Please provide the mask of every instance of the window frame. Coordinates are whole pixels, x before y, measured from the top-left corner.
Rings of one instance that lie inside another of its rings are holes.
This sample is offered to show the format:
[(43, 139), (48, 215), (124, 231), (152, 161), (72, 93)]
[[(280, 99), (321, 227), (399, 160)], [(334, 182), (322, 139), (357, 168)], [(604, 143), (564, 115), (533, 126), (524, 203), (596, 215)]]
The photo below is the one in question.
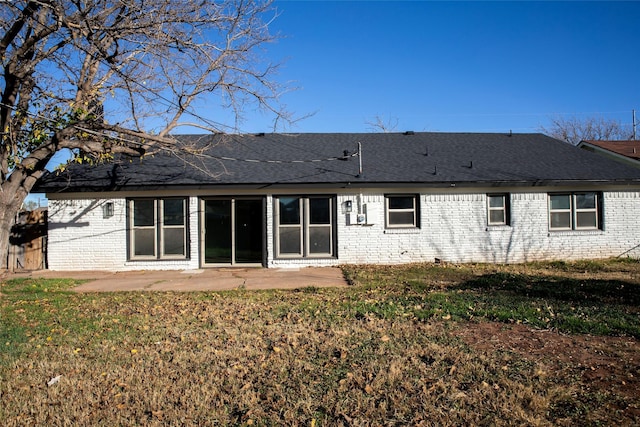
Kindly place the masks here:
[[(133, 261), (152, 261), (175, 260), (184, 260), (189, 259), (189, 207), (188, 198), (184, 197), (166, 197), (162, 198), (133, 198), (127, 199), (127, 205), (128, 237), (127, 241), (128, 247), (128, 260)], [(140, 201), (149, 201), (153, 202), (153, 225), (135, 226), (135, 203)], [(136, 255), (136, 231), (140, 230), (153, 230), (153, 255)], [(182, 201), (182, 224), (165, 224), (166, 220), (165, 215), (165, 201), (173, 201), (178, 200)], [(173, 253), (166, 253), (166, 247), (165, 243), (167, 231), (182, 229), (182, 243), (183, 253), (179, 254)]]
[[(158, 222), (160, 229), (160, 235), (158, 245), (161, 260), (162, 259), (171, 259), (175, 257), (186, 257), (187, 249), (187, 228), (186, 224), (187, 220), (187, 204), (185, 199), (177, 198), (163, 198), (159, 204), (159, 211)], [(166, 224), (165, 210), (166, 200), (176, 201), (177, 200), (182, 201), (182, 224)], [(182, 229), (182, 246), (183, 254), (173, 253), (166, 254), (167, 247), (165, 237), (167, 230), (179, 230)]]
[[(280, 196), (274, 198), (275, 204), (274, 220), (275, 224), (274, 230), (275, 230), (274, 236), (276, 240), (276, 249), (275, 253), (278, 258), (299, 258), (304, 257), (304, 227), (303, 198), (300, 196)], [(280, 212), (281, 206), (280, 200), (285, 198), (290, 198), (297, 199), (298, 211), (298, 222), (281, 224), (281, 216)], [(298, 230), (298, 243), (299, 251), (282, 253), (281, 250), (281, 230), (283, 229)]]
[[(486, 195), (487, 201), (487, 226), (491, 227), (510, 226), (511, 224), (511, 200), (510, 193), (490, 193)], [(493, 222), (492, 219), (491, 212), (502, 211), (503, 215), (503, 221), (497, 222)], [(503, 202), (501, 207), (495, 207), (491, 206), (491, 202), (492, 198), (496, 198), (501, 197)]]
[[(385, 228), (390, 229), (415, 229), (420, 228), (420, 199), (418, 194), (413, 194), (400, 193), (396, 194), (384, 194), (385, 202)], [(390, 214), (399, 213), (407, 213), (409, 212), (413, 213), (413, 221), (411, 224), (407, 223), (391, 224), (390, 218)], [(412, 208), (390, 208), (390, 200), (395, 198), (412, 198)]]
[[(599, 206), (601, 202), (598, 193), (594, 192), (577, 192), (573, 194), (573, 200), (575, 208), (574, 211), (574, 222), (576, 230), (595, 230), (600, 229), (601, 225), (600, 226), (601, 219)], [(579, 225), (578, 215), (582, 213), (593, 213), (595, 221), (595, 226), (589, 226), (585, 227)], [(592, 208), (580, 208), (576, 197), (587, 194), (593, 195), (594, 207)]]
[[(548, 196), (548, 226), (550, 231), (568, 231), (573, 230), (573, 221), (572, 217), (573, 207), (573, 198), (571, 193), (550, 193)], [(569, 225), (565, 227), (553, 226), (553, 214), (560, 214), (569, 215)], [(568, 198), (569, 202), (569, 208), (552, 208), (552, 201), (553, 197), (560, 197), (560, 196)]]
[[(335, 222), (335, 216), (334, 212), (335, 202), (333, 198), (324, 196), (310, 196), (305, 198), (303, 204), (303, 212), (306, 213), (305, 218), (305, 229), (303, 232), (303, 237), (306, 237), (305, 242), (305, 250), (309, 257), (313, 258), (318, 257), (332, 257), (335, 252), (334, 244), (335, 240), (334, 226)], [(311, 200), (324, 200), (328, 201), (328, 222), (312, 222)], [(324, 230), (328, 229), (329, 245), (329, 252), (314, 252), (312, 246), (313, 242), (312, 235), (312, 230)]]
[[(575, 192), (566, 192), (548, 193), (548, 223), (549, 231), (592, 231), (604, 229), (603, 218), (603, 208), (602, 193), (594, 191), (577, 191)], [(552, 214), (566, 214), (569, 214), (569, 227), (552, 227)], [(552, 196), (565, 196), (569, 198), (569, 208), (557, 209), (552, 209)], [(587, 226), (578, 226), (578, 215), (582, 213), (594, 213), (595, 224)], [(578, 208), (577, 197), (586, 195), (592, 195), (594, 201), (595, 207), (591, 208)]]
[[(273, 197), (274, 211), (274, 251), (276, 259), (303, 259), (326, 258), (336, 258), (336, 231), (337, 225), (336, 196), (332, 195), (281, 195)], [(280, 200), (286, 198), (297, 198), (299, 213), (298, 223), (292, 224), (280, 224), (281, 218), (280, 212), (281, 206)], [(290, 252), (286, 253), (281, 253), (281, 229), (298, 229), (299, 243), (300, 252), (294, 253)], [(329, 202), (328, 210), (328, 223), (312, 223), (311, 199), (325, 199)], [(329, 243), (329, 252), (313, 252), (311, 232), (319, 229), (328, 229)]]

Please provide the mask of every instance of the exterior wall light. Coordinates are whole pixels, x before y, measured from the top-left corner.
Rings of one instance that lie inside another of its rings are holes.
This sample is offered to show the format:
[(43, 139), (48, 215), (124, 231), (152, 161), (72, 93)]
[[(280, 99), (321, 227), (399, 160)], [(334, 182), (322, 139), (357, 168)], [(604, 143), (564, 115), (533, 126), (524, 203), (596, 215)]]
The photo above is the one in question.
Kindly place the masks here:
[(351, 213), (353, 209), (352, 201), (350, 200), (348, 200), (344, 202), (344, 209), (346, 213)]
[(103, 218), (109, 218), (113, 216), (114, 214), (114, 203), (112, 202), (107, 202), (102, 205), (103, 213)]

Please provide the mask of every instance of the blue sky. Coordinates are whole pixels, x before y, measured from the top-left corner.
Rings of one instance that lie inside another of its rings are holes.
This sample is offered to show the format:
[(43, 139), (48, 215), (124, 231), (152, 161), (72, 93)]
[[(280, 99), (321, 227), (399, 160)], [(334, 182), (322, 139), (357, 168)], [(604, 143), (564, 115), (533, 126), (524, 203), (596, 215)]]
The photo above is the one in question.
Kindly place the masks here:
[[(585, 118), (595, 116), (631, 124), (633, 108), (640, 119), (640, 2), (519, 2), (341, 1), (277, 1), (278, 17), (271, 26), (272, 31), (283, 36), (277, 43), (269, 45), (265, 54), (274, 62), (284, 62), (277, 79), (299, 89), (283, 96), (282, 101), (298, 116), (313, 115), (285, 130), (293, 132), (372, 132), (371, 122), (380, 117), (397, 131), (520, 132), (538, 132), (552, 116)], [(249, 112), (242, 129), (247, 132), (270, 132), (273, 125), (265, 115)]]
[[(554, 115), (585, 117), (596, 116), (631, 124), (631, 109), (640, 110), (640, 33), (637, 28), (640, 21), (640, 2), (452, 2), (275, 1), (280, 14), (270, 28), (284, 37), (268, 48), (267, 55), (274, 61), (286, 61), (277, 78), (299, 88), (281, 99), (297, 115), (314, 114), (289, 129), (298, 132), (365, 132), (371, 130), (371, 123), (377, 115), (400, 131), (408, 131), (535, 132)], [(269, 121), (259, 115), (249, 116), (244, 128), (249, 132), (269, 131)]]

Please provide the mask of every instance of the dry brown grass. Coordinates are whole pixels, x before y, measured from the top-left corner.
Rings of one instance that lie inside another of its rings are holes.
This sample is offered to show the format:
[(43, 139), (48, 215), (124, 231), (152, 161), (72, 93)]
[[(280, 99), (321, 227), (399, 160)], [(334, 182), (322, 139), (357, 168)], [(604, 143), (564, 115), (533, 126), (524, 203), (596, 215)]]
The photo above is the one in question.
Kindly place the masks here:
[[(5, 425), (331, 425), (358, 426), (381, 425), (630, 425), (640, 422), (637, 390), (640, 373), (640, 349), (636, 339), (599, 337), (591, 342), (583, 336), (569, 337), (552, 332), (534, 332), (525, 326), (480, 322), (457, 322), (440, 318), (423, 321), (402, 313), (385, 319), (374, 315), (354, 316), (350, 305), (360, 299), (384, 297), (363, 285), (344, 289), (308, 289), (301, 291), (198, 293), (142, 293), (81, 295), (56, 291), (19, 294), (18, 288), (32, 286), (27, 283), (7, 289), (1, 301), (2, 312), (15, 328), (6, 327), (0, 364), (0, 417)], [(611, 381), (596, 382), (595, 369), (620, 363), (616, 376), (619, 388), (611, 388)], [(579, 355), (607, 351), (607, 358), (596, 361)], [(47, 386), (47, 382), (60, 374), (59, 382)]]

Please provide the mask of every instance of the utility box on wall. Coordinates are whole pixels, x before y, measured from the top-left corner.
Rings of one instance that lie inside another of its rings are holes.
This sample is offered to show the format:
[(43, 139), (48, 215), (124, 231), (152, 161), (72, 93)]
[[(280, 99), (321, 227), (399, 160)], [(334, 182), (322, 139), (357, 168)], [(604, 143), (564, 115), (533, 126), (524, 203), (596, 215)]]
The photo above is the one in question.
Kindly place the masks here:
[(357, 216), (357, 224), (359, 225), (363, 225), (367, 224), (367, 206), (366, 204), (362, 204), (360, 211)]

